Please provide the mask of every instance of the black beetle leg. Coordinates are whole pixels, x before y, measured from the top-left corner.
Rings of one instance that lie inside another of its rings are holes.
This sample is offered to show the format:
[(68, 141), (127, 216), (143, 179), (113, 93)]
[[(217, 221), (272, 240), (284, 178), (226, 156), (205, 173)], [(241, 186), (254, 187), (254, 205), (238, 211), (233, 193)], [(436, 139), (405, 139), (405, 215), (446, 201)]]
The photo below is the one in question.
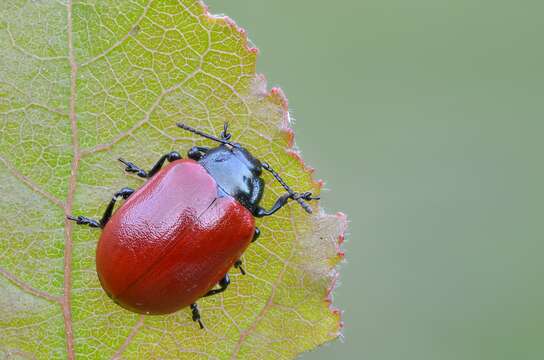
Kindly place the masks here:
[(260, 236), (261, 232), (259, 228), (257, 227), (256, 226), (255, 230), (252, 240), (252, 242), (255, 242)]
[(92, 228), (100, 228), (102, 227), (100, 223), (96, 220), (88, 218), (84, 216), (79, 216), (75, 217), (71, 215), (67, 215), (66, 218), (69, 220), (75, 221), (78, 225), (87, 225)]
[(125, 171), (130, 173), (134, 173), (138, 176), (142, 178), (149, 178), (156, 174), (163, 166), (165, 161), (167, 160), (170, 162), (181, 159), (181, 155), (177, 151), (172, 151), (162, 156), (156, 163), (149, 172), (147, 172), (137, 166), (136, 165), (121, 158), (117, 159), (121, 162), (126, 166)]
[(71, 215), (67, 215), (67, 219), (74, 221), (79, 225), (88, 225), (93, 228), (103, 228), (107, 223), (111, 217), (115, 203), (120, 197), (126, 200), (128, 197), (134, 193), (133, 189), (126, 187), (115, 193), (107, 207), (100, 221), (95, 220), (82, 216), (75, 217)]
[(256, 208), (253, 214), (256, 217), (264, 217), (269, 216), (273, 214), (284, 206), (285, 206), (289, 199), (293, 199), (298, 201), (300, 199), (309, 201), (312, 200), (318, 200), (320, 197), (312, 197), (311, 192), (299, 193), (291, 192), (293, 193), (287, 193), (279, 197), (274, 204), (270, 210), (266, 210), (260, 206)]
[[(234, 267), (238, 269), (241, 273), (242, 275), (246, 275), (246, 273), (244, 269), (242, 267), (242, 261), (243, 260), (239, 259), (234, 263)], [(259, 238), (260, 234), (261, 233), (259, 228), (257, 227), (255, 227), (254, 236), (253, 234), (252, 242), (254, 242)]]
[(103, 226), (101, 227), (105, 226), (111, 217), (113, 210), (115, 204), (118, 198), (122, 198), (125, 200), (131, 195), (133, 194), (135, 190), (127, 187), (126, 187), (115, 193), (107, 207), (99, 223)]
[(147, 172), (137, 166), (136, 165), (121, 158), (117, 159), (124, 164), (126, 166), (125, 171), (130, 173), (134, 173), (138, 176), (142, 178), (147, 178), (148, 176)]
[(266, 210), (260, 206), (256, 208), (256, 209), (253, 215), (256, 217), (262, 217), (269, 216), (273, 214), (284, 206), (287, 202), (291, 196), (291, 194), (287, 193), (278, 198), (270, 210)]
[(213, 289), (207, 292), (203, 297), (205, 297), (215, 295), (220, 293), (226, 290), (230, 283), (230, 278), (228, 274), (224, 274), (226, 275), (220, 280), (218, 284), (220, 288), (218, 289)]
[(220, 135), (223, 140), (228, 141), (229, 141), (232, 135), (229, 133), (228, 132), (228, 122), (226, 122), (225, 121), (223, 130)]
[(200, 313), (196, 303), (194, 303), (190, 305), (190, 306), (192, 313), (192, 320), (199, 323), (200, 328), (203, 329), (204, 329), (203, 322), (202, 324)]
[(246, 275), (246, 273), (244, 269), (242, 267), (242, 261), (243, 260), (239, 259), (234, 263), (234, 267), (240, 270), (240, 271), (242, 275)]
[(209, 151), (209, 149), (208, 147), (204, 147), (194, 146), (189, 150), (187, 154), (190, 159), (197, 161), (201, 159), (203, 155)]

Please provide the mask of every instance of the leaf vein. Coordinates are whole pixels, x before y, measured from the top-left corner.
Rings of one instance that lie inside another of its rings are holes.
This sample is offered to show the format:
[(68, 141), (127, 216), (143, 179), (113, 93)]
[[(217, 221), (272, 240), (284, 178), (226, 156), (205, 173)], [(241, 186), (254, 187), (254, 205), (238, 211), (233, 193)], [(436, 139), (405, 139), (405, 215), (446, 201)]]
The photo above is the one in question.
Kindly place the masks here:
[(112, 360), (116, 360), (120, 359), (122, 354), (126, 349), (128, 347), (132, 340), (137, 334), (140, 329), (144, 324), (144, 315), (139, 315), (138, 320), (133, 326), (129, 334), (123, 343), (118, 349), (115, 353), (112, 358)]
[(12, 273), (5, 269), (0, 267), (0, 274), (22, 290), (28, 293), (33, 295), (47, 300), (52, 302), (61, 303), (62, 299), (61, 297), (53, 295), (45, 291), (37, 289), (22, 280)]
[(16, 44), (15, 40), (8, 25), (6, 28), (6, 31), (10, 40), (12, 47), (21, 53), (36, 60), (43, 61), (48, 61), (65, 60), (68, 58), (65, 56), (59, 56), (45, 57), (34, 54)]
[(13, 166), (8, 160), (1, 156), (0, 157), (0, 161), (5, 165), (9, 172), (29, 188), (35, 193), (40, 195), (45, 198), (58, 207), (62, 209), (64, 208), (64, 203), (59, 199), (50, 193), (46, 191), (28, 177), (24, 175)]
[(147, 123), (153, 113), (159, 106), (164, 97), (180, 88), (188, 81), (194, 77), (200, 70), (198, 67), (196, 70), (187, 76), (184, 80), (177, 84), (167, 89), (160, 94), (144, 116), (144, 117), (128, 130), (117, 135), (111, 142), (107, 143), (100, 144), (92, 148), (88, 149), (82, 149), (81, 154), (82, 157), (88, 156), (101, 151), (105, 151), (110, 149), (116, 144), (122, 140)]
[(130, 28), (130, 30), (120, 39), (108, 48), (99, 54), (90, 59), (86, 61), (81, 62), (80, 67), (84, 67), (89, 65), (106, 56), (111, 52), (121, 45), (131, 36), (133, 31), (141, 22), (147, 14), (154, 0), (149, 0), (149, 2), (144, 6), (142, 14), (140, 16), (134, 23)]

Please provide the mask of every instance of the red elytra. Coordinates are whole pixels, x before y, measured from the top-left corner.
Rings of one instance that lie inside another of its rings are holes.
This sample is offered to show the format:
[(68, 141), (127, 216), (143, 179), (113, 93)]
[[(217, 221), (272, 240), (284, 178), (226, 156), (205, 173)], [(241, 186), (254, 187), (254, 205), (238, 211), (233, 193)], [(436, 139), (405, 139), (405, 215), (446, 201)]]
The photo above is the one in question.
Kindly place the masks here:
[(219, 195), (216, 182), (199, 163), (192, 160), (178, 160), (169, 164), (132, 195), (112, 217), (104, 228), (97, 247), (96, 263), (99, 279), (106, 292), (120, 305), (134, 312), (153, 314), (165, 314), (174, 312), (193, 303), (201, 297), (221, 279), (240, 257), (251, 242), (255, 229), (253, 214), (231, 197)]

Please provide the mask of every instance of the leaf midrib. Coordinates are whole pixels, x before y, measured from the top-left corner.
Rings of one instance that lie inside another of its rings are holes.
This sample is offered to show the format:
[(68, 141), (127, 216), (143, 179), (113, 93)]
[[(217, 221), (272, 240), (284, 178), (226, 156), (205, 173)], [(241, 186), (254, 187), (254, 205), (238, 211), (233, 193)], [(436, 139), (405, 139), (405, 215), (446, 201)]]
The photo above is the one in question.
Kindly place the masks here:
[[(70, 67), (70, 85), (69, 108), (69, 115), (71, 126), (71, 133), (73, 157), (70, 176), (68, 182), (68, 190), (65, 205), (65, 214), (71, 214), (72, 210), (76, 186), (78, 168), (81, 155), (79, 145), (76, 108), (77, 90), (77, 76), (78, 66), (76, 62), (73, 40), (73, 13), (72, 0), (67, 0), (67, 27), (68, 55)], [(64, 258), (64, 279), (62, 308), (64, 323), (67, 358), (71, 360), (75, 358), (73, 329), (72, 324), (71, 298), (73, 242), (72, 236), (73, 230), (73, 223), (65, 217), (65, 235)]]

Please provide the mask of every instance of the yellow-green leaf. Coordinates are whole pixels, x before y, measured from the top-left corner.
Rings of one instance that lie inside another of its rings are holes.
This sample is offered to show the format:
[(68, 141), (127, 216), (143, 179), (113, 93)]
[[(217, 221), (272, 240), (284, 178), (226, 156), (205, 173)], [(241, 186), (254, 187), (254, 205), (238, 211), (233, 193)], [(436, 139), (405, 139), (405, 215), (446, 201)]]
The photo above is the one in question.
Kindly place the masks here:
[[(307, 215), (295, 202), (272, 217), (257, 221), (263, 236), (244, 253), (246, 277), (233, 272), (230, 288), (222, 295), (198, 301), (206, 329), (198, 330), (186, 309), (168, 316), (140, 316), (116, 306), (101, 289), (95, 271), (94, 252), (99, 233), (64, 220), (66, 214), (76, 213), (98, 218), (114, 192), (124, 186), (138, 187), (142, 181), (125, 174), (116, 159), (121, 156), (149, 168), (164, 153), (175, 149), (183, 153), (192, 146), (207, 141), (174, 127), (180, 121), (217, 135), (225, 121), (229, 122), (234, 139), (271, 164), (295, 190), (319, 192), (321, 184), (315, 181), (294, 149), (286, 99), (279, 89), (268, 91), (263, 77), (255, 73), (257, 50), (249, 47), (245, 33), (228, 18), (211, 16), (198, 0), (4, 0), (0, 6), (0, 234), (0, 357), (51, 359), (63, 358), (100, 359), (112, 358), (143, 359), (167, 358), (262, 359), (290, 358), (340, 335), (339, 312), (330, 307), (330, 293), (336, 277), (335, 266), (342, 256), (337, 249), (345, 227), (345, 217), (327, 215), (314, 204), (314, 215)], [(267, 207), (284, 191), (269, 177), (264, 202)]]

